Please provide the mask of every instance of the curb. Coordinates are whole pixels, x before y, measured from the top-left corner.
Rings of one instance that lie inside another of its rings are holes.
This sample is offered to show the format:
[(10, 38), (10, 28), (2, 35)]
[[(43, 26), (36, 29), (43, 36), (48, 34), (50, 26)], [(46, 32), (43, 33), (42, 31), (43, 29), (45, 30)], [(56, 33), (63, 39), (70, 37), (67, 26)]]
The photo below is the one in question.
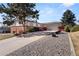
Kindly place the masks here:
[(68, 35), (70, 44), (71, 54), (71, 56), (76, 56), (75, 50), (73, 45), (69, 32)]

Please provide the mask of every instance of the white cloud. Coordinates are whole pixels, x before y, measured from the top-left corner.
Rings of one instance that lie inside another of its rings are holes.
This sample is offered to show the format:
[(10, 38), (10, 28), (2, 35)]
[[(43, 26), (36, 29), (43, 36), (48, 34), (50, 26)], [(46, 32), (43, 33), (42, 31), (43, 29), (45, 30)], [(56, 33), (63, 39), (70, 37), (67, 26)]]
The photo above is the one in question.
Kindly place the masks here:
[(69, 7), (75, 4), (73, 3), (63, 3), (64, 6)]
[(49, 16), (53, 14), (54, 12), (55, 11), (51, 8), (47, 7), (47, 8), (41, 10), (40, 12), (41, 16), (47, 16), (48, 15)]
[(49, 7), (44, 7), (44, 9), (43, 7), (41, 11), (40, 9), (40, 13), (38, 14), (40, 14), (39, 18), (39, 22), (50, 22), (51, 21), (51, 17), (54, 15), (55, 11), (53, 8)]

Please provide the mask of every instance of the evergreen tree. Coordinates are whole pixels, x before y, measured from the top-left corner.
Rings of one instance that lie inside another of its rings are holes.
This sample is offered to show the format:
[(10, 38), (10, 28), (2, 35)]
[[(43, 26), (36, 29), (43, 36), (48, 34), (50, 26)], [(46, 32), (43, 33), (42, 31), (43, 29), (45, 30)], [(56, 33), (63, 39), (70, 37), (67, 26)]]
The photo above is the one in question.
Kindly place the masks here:
[(66, 10), (63, 15), (62, 20), (61, 18), (62, 24), (67, 25), (69, 25), (74, 26), (75, 24), (76, 19), (75, 14), (72, 14), (74, 13), (70, 10)]
[(7, 14), (11, 17), (16, 17), (18, 21), (19, 20), (23, 25), (24, 27), (24, 33), (26, 29), (25, 26), (26, 17), (29, 18), (34, 18), (38, 19), (39, 15), (39, 13), (38, 15), (39, 11), (35, 9), (36, 4), (34, 3), (7, 3), (7, 6), (6, 6), (3, 4), (0, 5), (0, 13), (4, 13), (3, 12)]

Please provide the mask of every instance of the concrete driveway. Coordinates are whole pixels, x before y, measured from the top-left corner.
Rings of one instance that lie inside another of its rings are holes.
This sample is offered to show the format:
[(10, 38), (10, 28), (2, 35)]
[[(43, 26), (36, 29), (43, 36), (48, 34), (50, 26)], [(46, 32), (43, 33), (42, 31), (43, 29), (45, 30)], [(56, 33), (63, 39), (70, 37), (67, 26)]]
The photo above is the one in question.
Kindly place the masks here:
[(34, 37), (29, 37), (25, 38), (21, 37), (15, 37), (4, 40), (1, 40), (0, 43), (0, 56), (3, 56), (8, 54), (26, 45), (30, 43), (40, 39), (41, 38), (46, 37), (44, 36), (32, 36)]
[(36, 40), (36, 41), (24, 46), (24, 47), (21, 48), (7, 55), (10, 56), (71, 56), (71, 51), (70, 44), (69, 40), (68, 35), (67, 33), (60, 33), (62, 34), (58, 34), (57, 37), (52, 37), (52, 35), (48, 35), (44, 37), (43, 36), (40, 40)]

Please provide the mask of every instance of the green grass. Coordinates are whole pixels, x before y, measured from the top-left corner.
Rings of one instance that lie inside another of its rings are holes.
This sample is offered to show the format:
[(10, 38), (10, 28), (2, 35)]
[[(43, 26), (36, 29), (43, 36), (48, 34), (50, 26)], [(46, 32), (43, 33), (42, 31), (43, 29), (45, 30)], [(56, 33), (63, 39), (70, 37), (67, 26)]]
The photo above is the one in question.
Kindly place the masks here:
[(1, 35), (0, 33), (0, 40), (8, 39), (9, 38), (14, 37), (14, 35), (10, 34), (12, 35), (6, 35), (8, 34), (4, 35)]
[(71, 27), (71, 32), (74, 32), (79, 31), (79, 25), (74, 26), (72, 29)]

